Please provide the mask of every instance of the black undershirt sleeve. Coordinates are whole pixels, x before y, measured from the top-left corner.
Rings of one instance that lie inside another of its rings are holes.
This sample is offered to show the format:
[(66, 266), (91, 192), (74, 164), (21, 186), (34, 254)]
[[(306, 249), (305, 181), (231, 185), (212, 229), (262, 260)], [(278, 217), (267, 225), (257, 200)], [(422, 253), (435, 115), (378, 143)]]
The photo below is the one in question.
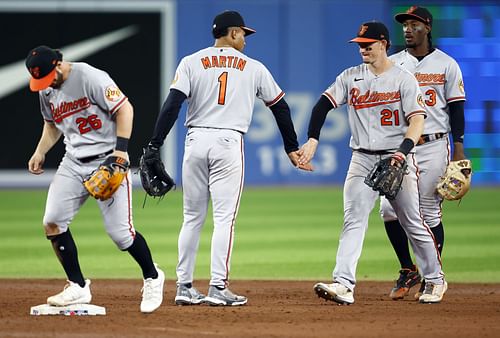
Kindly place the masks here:
[(464, 109), (464, 101), (456, 101), (448, 104), (449, 106), (450, 123), (451, 129), (452, 138), (454, 143), (463, 143), (464, 135), (465, 124)]
[(312, 110), (311, 116), (308, 129), (308, 137), (313, 139), (319, 140), (320, 135), (320, 131), (325, 121), (327, 115), (330, 110), (334, 107), (330, 100), (323, 95), (321, 96), (315, 105)]
[(158, 148), (162, 146), (166, 137), (173, 126), (178, 117), (180, 109), (183, 103), (187, 97), (184, 93), (180, 91), (175, 89), (171, 89), (168, 96), (163, 105), (159, 113), (154, 130), (150, 143), (154, 147)]
[(293, 124), (291, 117), (290, 110), (288, 105), (284, 98), (282, 98), (277, 102), (273, 105), (269, 107), (273, 114), (275, 118), (283, 140), (285, 150), (287, 154), (294, 151), (298, 151), (298, 145), (297, 136)]

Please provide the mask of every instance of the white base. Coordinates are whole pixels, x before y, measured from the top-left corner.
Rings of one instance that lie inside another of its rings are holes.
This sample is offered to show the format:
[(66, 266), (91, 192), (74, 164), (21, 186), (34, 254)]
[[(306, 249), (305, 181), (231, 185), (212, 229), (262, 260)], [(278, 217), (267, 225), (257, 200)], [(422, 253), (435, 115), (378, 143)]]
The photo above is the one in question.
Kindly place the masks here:
[(106, 313), (105, 307), (98, 306), (89, 304), (76, 304), (65, 306), (53, 306), (46, 304), (42, 304), (40, 305), (31, 307), (30, 311), (30, 315), (54, 315), (77, 316), (84, 316), (91, 315), (89, 316), (101, 315), (105, 315)]

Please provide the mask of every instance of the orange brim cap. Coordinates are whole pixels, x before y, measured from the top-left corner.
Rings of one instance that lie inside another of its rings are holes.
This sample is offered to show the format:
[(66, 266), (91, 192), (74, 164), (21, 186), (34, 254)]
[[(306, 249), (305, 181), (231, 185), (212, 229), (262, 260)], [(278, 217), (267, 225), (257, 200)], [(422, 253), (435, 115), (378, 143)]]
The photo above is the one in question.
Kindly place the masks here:
[(360, 43), (375, 42), (380, 41), (380, 40), (368, 38), (358, 37), (357, 37), (353, 39), (348, 42), (362, 42)]
[(43, 90), (47, 88), (51, 85), (54, 80), (56, 76), (56, 68), (54, 68), (49, 74), (42, 78), (38, 79), (31, 77), (30, 82), (30, 90), (35, 92), (38, 91)]

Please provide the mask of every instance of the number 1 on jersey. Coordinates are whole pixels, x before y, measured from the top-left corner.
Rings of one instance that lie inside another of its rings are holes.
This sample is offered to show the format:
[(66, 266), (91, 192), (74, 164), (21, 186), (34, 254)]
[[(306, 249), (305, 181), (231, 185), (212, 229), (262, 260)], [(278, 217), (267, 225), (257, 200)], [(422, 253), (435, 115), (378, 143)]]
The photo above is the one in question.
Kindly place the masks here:
[(225, 103), (226, 92), (227, 84), (227, 80), (228, 72), (223, 72), (218, 78), (219, 85), (218, 104), (220, 105), (224, 105)]

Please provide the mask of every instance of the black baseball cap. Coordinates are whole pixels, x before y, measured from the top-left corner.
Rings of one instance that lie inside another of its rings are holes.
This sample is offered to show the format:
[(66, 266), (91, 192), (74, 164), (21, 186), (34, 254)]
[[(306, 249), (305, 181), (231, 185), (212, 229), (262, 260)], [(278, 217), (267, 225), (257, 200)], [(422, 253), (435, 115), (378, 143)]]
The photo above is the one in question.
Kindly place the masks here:
[(238, 12), (234, 11), (224, 11), (216, 16), (213, 21), (212, 32), (215, 38), (220, 37), (220, 33), (225, 29), (229, 27), (239, 27), (245, 31), (246, 36), (250, 35), (256, 32), (255, 30), (245, 26), (243, 18)]
[(397, 22), (402, 23), (407, 20), (417, 20), (423, 23), (432, 27), (433, 17), (429, 10), (423, 7), (413, 6), (412, 6), (405, 12), (407, 13), (400, 13), (396, 15), (394, 17)]
[(56, 76), (56, 68), (58, 61), (62, 61), (62, 53), (59, 51), (43, 45), (35, 48), (30, 51), (26, 59), (26, 66), (31, 75), (30, 84), (30, 89), (33, 91), (39, 91), (45, 89), (51, 85)]
[(367, 42), (375, 42), (383, 40), (390, 42), (389, 32), (387, 28), (384, 24), (380, 22), (373, 21), (364, 23), (360, 26), (357, 37), (348, 42), (358, 42), (362, 43)]

